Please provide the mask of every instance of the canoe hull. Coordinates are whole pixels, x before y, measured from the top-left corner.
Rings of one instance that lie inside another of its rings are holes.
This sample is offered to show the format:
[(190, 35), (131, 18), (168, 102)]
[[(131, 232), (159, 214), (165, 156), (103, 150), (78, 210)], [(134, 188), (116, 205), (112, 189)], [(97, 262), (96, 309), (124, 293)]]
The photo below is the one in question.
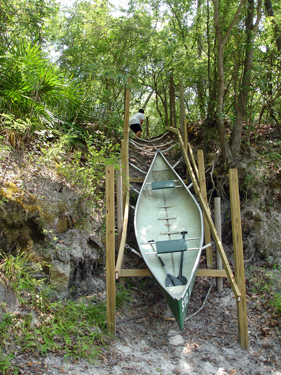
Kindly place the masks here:
[[(136, 237), (140, 251), (150, 271), (159, 285), (181, 330), (183, 329), (183, 323), (199, 263), (203, 241), (203, 222), (201, 210), (194, 197), (186, 187), (184, 183), (165, 158), (161, 152), (157, 152), (153, 160), (142, 187), (136, 206), (134, 224)], [(182, 273), (187, 283), (176, 286), (167, 286), (167, 272), (178, 279), (181, 257), (181, 250), (182, 242), (186, 242), (188, 249), (183, 251), (183, 262)], [(159, 258), (159, 253), (165, 265), (163, 268)], [(185, 231), (186, 235), (181, 234)], [(182, 240), (185, 235), (185, 241)]]

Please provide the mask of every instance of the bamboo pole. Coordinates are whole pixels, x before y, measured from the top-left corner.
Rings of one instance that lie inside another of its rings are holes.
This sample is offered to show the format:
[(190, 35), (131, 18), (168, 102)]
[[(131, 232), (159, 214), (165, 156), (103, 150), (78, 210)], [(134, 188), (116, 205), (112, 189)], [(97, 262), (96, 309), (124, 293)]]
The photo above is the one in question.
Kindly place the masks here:
[[(199, 184), (202, 196), (204, 200), (206, 205), (208, 206), (207, 192), (206, 185), (205, 171), (204, 160), (203, 150), (198, 150), (197, 153), (198, 166), (199, 176)], [(205, 213), (203, 213), (204, 230), (205, 240), (205, 244), (207, 244), (211, 243), (211, 238), (210, 227), (207, 220)], [(212, 248), (210, 245), (206, 250), (206, 256), (207, 266), (208, 268), (212, 268)]]
[(118, 254), (115, 270), (115, 276), (117, 280), (119, 278), (119, 274), (122, 267), (122, 263), (124, 254), (126, 240), (127, 234), (127, 229), (129, 213), (129, 191), (128, 189), (126, 196), (125, 204), (124, 215), (123, 226), (122, 233)]
[[(215, 224), (218, 235), (220, 239), (222, 238), (221, 231), (221, 201), (220, 197), (216, 197), (215, 199), (214, 197), (214, 210)], [(216, 267), (218, 270), (222, 270), (222, 262), (218, 249), (216, 249)], [(223, 279), (218, 277), (216, 280), (217, 290), (220, 294), (223, 290)]]
[(109, 333), (115, 336), (115, 327), (116, 323), (115, 312), (116, 308), (115, 295), (115, 224), (115, 216), (114, 193), (114, 167), (111, 165), (106, 167), (106, 290), (107, 312), (107, 329)]
[[(195, 175), (197, 180), (199, 179), (198, 167), (197, 166), (194, 156), (190, 143), (188, 143), (188, 149), (191, 161)], [(188, 156), (188, 153), (187, 154)]]
[(149, 140), (149, 117), (146, 117), (146, 131), (147, 137)]
[(238, 321), (238, 333), (240, 345), (244, 348), (248, 349), (249, 347), (248, 335), (247, 312), (246, 299), (245, 276), (244, 265), (243, 252), (242, 229), (241, 223), (240, 202), (239, 193), (238, 174), (237, 169), (229, 169), (229, 178), (230, 196), (231, 208), (232, 230), (233, 244), (235, 267), (235, 279), (241, 293), (241, 301), (237, 303)]
[(200, 202), (202, 210), (205, 214), (213, 236), (213, 238), (219, 251), (229, 281), (231, 285), (232, 289), (237, 301), (240, 301), (241, 294), (233, 274), (225, 253), (220, 239), (217, 233), (216, 229), (212, 220), (211, 214), (209, 208), (205, 203), (195, 177), (191, 164), (185, 150), (184, 145), (180, 133), (177, 129), (171, 127), (167, 127), (166, 130), (174, 132), (178, 135), (179, 140), (183, 154), (189, 173), (191, 179), (197, 196)]

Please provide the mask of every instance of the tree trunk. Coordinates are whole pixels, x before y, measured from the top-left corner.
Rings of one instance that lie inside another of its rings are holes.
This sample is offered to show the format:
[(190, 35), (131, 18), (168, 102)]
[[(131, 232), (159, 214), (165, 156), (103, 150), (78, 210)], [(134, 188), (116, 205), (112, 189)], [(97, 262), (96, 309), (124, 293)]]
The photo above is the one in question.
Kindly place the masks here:
[(270, 17), (272, 22), (274, 34), (278, 51), (281, 52), (281, 31), (275, 18), (273, 9), (272, 5), (271, 0), (265, 0), (264, 2), (267, 16)]
[(214, 4), (214, 19), (217, 37), (218, 61), (217, 60), (218, 65), (218, 69), (219, 83), (218, 87), (217, 108), (216, 116), (217, 118), (218, 130), (220, 138), (221, 148), (222, 157), (225, 162), (229, 156), (229, 152), (225, 134), (224, 119), (223, 109), (224, 99), (224, 75), (223, 54), (224, 46), (221, 32), (219, 22), (219, 13), (218, 0), (213, 0)]
[(243, 125), (246, 112), (248, 97), (250, 89), (251, 83), (251, 76), (253, 61), (254, 52), (253, 45), (261, 15), (261, 0), (258, 3), (257, 16), (255, 25), (253, 25), (254, 15), (255, 11), (254, 6), (254, 0), (248, 0), (248, 12), (245, 24), (246, 28), (246, 33), (247, 37), (246, 44), (246, 53), (245, 57), (243, 78), (238, 100), (237, 106), (235, 110), (236, 114), (235, 119), (235, 123), (232, 131), (231, 138), (231, 144), (230, 146), (232, 155), (236, 156), (240, 153)]
[(219, 5), (218, 0), (213, 0), (214, 8), (214, 23), (216, 31), (217, 39), (218, 61), (218, 65), (219, 85), (218, 89), (217, 110), (216, 116), (217, 116), (219, 136), (220, 136), (221, 150), (223, 161), (226, 162), (231, 158), (231, 154), (226, 138), (224, 122), (224, 115), (223, 111), (224, 101), (224, 67), (223, 58), (224, 46), (229, 36), (231, 31), (235, 24), (243, 6), (245, 0), (241, 0), (237, 10), (229, 27), (224, 37), (222, 37), (219, 21)]

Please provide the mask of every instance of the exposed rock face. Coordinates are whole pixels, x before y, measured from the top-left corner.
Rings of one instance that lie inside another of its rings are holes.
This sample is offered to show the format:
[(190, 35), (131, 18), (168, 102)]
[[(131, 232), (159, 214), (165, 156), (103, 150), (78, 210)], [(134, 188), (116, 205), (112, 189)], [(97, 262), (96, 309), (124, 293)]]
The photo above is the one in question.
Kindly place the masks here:
[(85, 293), (93, 291), (104, 291), (103, 282), (93, 276), (97, 267), (104, 264), (105, 249), (97, 233), (101, 233), (101, 227), (102, 217), (93, 210), (94, 204), (83, 199), (81, 194), (62, 180), (58, 182), (48, 176), (40, 175), (37, 169), (33, 175), (29, 170), (26, 174), (23, 168), (19, 169), (17, 163), (13, 163), (9, 174), (9, 180), (4, 178), (0, 193), (1, 210), (0, 225), (0, 247), (5, 252), (10, 252), (17, 249), (27, 251), (34, 257), (46, 262), (45, 270), (48, 274), (51, 282), (61, 294), (67, 295), (69, 291), (75, 289), (77, 293)]
[(247, 207), (242, 213), (243, 221), (243, 230), (244, 246), (245, 250), (250, 257), (254, 258), (267, 259), (269, 263), (281, 264), (281, 244), (280, 240), (281, 226), (281, 213), (277, 212), (272, 208), (269, 213), (263, 212), (259, 209)]

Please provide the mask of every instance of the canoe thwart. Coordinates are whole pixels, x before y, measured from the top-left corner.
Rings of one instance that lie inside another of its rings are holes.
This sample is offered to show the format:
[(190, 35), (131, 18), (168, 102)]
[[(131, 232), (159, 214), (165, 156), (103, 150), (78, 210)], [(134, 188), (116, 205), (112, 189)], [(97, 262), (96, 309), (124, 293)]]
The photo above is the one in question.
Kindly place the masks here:
[(177, 252), (182, 252), (187, 250), (187, 245), (185, 239), (177, 239), (173, 240), (157, 241), (156, 242), (156, 249), (158, 254), (168, 253)]
[(151, 186), (152, 190), (161, 189), (174, 188), (175, 186), (175, 181), (173, 180), (169, 180), (165, 181), (157, 181), (151, 182)]
[(162, 181), (156, 181), (148, 182), (146, 185), (144, 190), (154, 190), (165, 189), (182, 187), (178, 180), (164, 180)]

